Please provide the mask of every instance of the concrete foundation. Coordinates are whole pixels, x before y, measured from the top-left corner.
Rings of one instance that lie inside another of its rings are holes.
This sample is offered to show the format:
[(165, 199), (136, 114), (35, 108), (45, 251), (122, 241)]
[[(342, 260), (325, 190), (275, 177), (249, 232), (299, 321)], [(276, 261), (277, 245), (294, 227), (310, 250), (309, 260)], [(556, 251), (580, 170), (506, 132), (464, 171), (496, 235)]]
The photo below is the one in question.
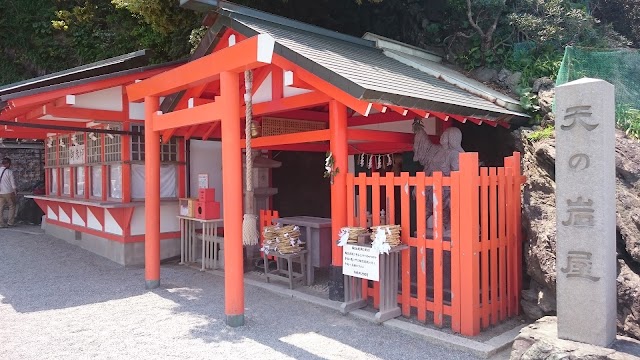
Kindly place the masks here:
[[(47, 223), (43, 220), (42, 227), (46, 234), (56, 237), (113, 261), (124, 266), (144, 265), (144, 242), (124, 243), (114, 241), (98, 236), (78, 231), (73, 230), (56, 225)], [(177, 238), (161, 240), (161, 259), (166, 259), (180, 255), (180, 240)]]

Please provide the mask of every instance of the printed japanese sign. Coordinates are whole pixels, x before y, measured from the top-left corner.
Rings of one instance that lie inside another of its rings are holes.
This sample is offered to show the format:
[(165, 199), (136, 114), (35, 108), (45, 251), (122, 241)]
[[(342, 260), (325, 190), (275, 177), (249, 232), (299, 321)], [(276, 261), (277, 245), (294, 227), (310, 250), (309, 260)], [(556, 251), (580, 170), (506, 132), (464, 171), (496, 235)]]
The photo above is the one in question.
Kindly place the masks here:
[(69, 147), (69, 164), (73, 165), (84, 164), (85, 162), (85, 145), (72, 145), (70, 146)]
[(349, 276), (371, 280), (375, 281), (379, 281), (379, 252), (371, 247), (352, 245), (345, 245), (343, 249), (343, 274)]

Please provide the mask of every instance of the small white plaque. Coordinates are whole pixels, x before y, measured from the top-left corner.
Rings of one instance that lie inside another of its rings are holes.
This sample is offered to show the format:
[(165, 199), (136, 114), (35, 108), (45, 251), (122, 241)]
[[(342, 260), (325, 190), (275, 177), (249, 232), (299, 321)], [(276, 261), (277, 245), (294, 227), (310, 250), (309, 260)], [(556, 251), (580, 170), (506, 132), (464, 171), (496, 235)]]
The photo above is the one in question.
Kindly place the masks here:
[(354, 245), (345, 245), (343, 248), (343, 274), (349, 276), (371, 280), (375, 281), (379, 281), (379, 255), (378, 251), (369, 247)]
[(69, 147), (69, 164), (73, 165), (84, 164), (85, 160), (85, 145), (72, 145), (70, 146)]
[(202, 189), (203, 188), (209, 188), (209, 175), (207, 174), (199, 174), (198, 177), (198, 188)]

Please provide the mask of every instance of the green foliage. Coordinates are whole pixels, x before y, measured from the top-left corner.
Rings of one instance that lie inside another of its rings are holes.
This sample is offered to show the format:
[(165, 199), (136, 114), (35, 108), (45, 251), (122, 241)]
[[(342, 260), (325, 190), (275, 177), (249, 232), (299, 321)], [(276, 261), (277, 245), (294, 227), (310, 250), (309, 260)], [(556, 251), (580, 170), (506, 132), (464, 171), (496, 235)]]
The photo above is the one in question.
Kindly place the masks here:
[(532, 0), (516, 0), (514, 12), (508, 15), (509, 22), (529, 40), (534, 42), (538, 46), (551, 46), (557, 49), (561, 49), (568, 45), (575, 45), (595, 47), (615, 47), (627, 45), (628, 41), (613, 31), (610, 26), (602, 26), (598, 20), (589, 14), (585, 6), (581, 3), (568, 0), (550, 0), (546, 1)]
[(117, 7), (109, 0), (2, 0), (0, 4), (0, 48), (3, 52), (2, 58), (7, 58), (0, 67), (0, 83), (8, 83), (60, 70), (142, 49), (152, 49), (152, 62), (163, 62), (185, 57), (190, 51), (189, 37), (192, 30), (198, 26), (197, 20), (202, 15), (178, 9), (178, 1), (164, 0), (118, 2)]
[(555, 80), (562, 63), (563, 56), (562, 52), (551, 49), (547, 49), (540, 54), (531, 53), (527, 56), (521, 56), (515, 59), (511, 58), (506, 62), (505, 66), (513, 71), (520, 71), (522, 75), (520, 87), (525, 89), (531, 86), (532, 82), (536, 79), (543, 77), (547, 77), (553, 80)]
[(619, 128), (624, 131), (628, 135), (637, 139), (640, 139), (640, 110), (636, 109), (624, 104), (620, 104), (616, 106), (616, 123)]
[(496, 67), (502, 66), (507, 60), (509, 56), (509, 52), (506, 46), (499, 46), (495, 49), (484, 50), (483, 52), (479, 37), (473, 36), (471, 40), (472, 46), (469, 50), (456, 56), (456, 62), (468, 71), (472, 70), (481, 66)]
[(523, 90), (521, 95), (520, 102), (522, 108), (524, 112), (530, 116), (530, 125), (537, 125), (541, 123), (543, 118), (543, 114), (539, 105), (538, 98), (537, 94), (531, 92), (531, 88), (526, 88), (528, 89)]
[(29, 72), (24, 69), (19, 62), (14, 61), (11, 59), (0, 54), (0, 84), (6, 84), (20, 81), (30, 76)]
[(494, 67), (502, 64), (508, 51), (507, 46), (509, 42), (504, 40), (511, 36), (512, 31), (503, 26), (503, 14), (507, 9), (506, 2), (502, 0), (476, 0), (472, 1), (462, 0), (448, 0), (447, 15), (448, 30), (451, 35), (446, 39), (448, 48), (459, 64), (469, 70), (481, 66), (487, 66)]
[(555, 130), (553, 126), (547, 126), (547, 127), (534, 131), (531, 133), (527, 135), (527, 137), (530, 141), (535, 142), (545, 139), (551, 138), (554, 137), (554, 132)]
[(606, 23), (610, 23), (616, 31), (632, 41), (636, 48), (640, 45), (640, 7), (637, 0), (592, 0), (593, 15)]
[(164, 35), (169, 35), (177, 32), (182, 33), (189, 32), (198, 26), (201, 15), (192, 11), (183, 9), (179, 7), (179, 1), (171, 0), (111, 0), (111, 3), (118, 9), (127, 9), (133, 14), (139, 16), (157, 32)]

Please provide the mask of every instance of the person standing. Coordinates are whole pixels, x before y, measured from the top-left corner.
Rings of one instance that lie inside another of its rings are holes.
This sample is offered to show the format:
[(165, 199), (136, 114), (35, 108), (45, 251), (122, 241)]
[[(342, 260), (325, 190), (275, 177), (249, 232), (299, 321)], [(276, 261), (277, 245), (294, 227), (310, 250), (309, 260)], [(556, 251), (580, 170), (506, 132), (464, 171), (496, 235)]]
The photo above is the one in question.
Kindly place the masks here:
[[(7, 226), (14, 226), (17, 195), (17, 191), (13, 174), (13, 171), (10, 169), (11, 165), (11, 159), (7, 157), (2, 159), (2, 165), (0, 168), (0, 228), (6, 228)], [(9, 212), (7, 222), (5, 224), (3, 213), (5, 205), (8, 205)]]

